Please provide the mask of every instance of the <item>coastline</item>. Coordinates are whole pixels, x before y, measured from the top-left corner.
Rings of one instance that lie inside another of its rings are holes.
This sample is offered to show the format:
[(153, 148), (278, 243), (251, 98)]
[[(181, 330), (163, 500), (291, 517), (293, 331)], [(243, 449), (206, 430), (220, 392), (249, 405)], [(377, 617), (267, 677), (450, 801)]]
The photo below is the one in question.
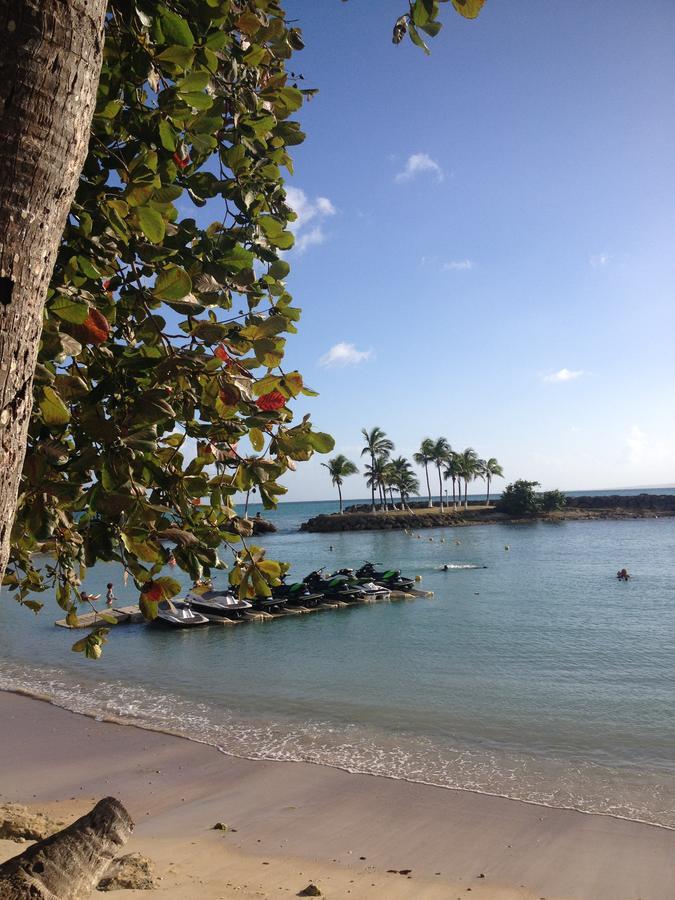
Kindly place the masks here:
[[(0, 692), (0, 704), (7, 735), (0, 746), (0, 792), (4, 800), (58, 809), (61, 817), (78, 815), (94, 800), (111, 793), (127, 805), (138, 826), (128, 850), (139, 850), (157, 861), (163, 879), (158, 894), (171, 898), (195, 896), (190, 886), (200, 882), (200, 898), (293, 895), (314, 880), (329, 897), (451, 897), (471, 889), (473, 897), (503, 899), (536, 897), (605, 900), (659, 900), (673, 895), (675, 834), (669, 830), (631, 821), (540, 806), (503, 798), (366, 775), (305, 763), (247, 760), (222, 754), (215, 748), (163, 733), (91, 719), (25, 696)], [(6, 857), (20, 851), (20, 845), (1, 842)], [(226, 822), (233, 830), (223, 833), (210, 830), (216, 821)], [(386, 871), (410, 868), (412, 872), (404, 876)]]

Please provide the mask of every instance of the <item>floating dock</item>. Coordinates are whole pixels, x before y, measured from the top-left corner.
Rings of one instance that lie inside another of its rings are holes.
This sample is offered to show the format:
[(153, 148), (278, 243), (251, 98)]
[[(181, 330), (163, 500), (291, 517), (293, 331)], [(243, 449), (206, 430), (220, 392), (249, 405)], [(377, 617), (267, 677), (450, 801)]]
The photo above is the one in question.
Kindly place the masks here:
[[(367, 604), (397, 600), (407, 600), (434, 597), (433, 592), (413, 589), (407, 592), (392, 591), (389, 598), (366, 599), (356, 602), (349, 603), (337, 600), (329, 600), (312, 607), (297, 606), (290, 608), (286, 607), (277, 612), (271, 612), (252, 610), (243, 613), (241, 618), (230, 619), (225, 617), (206, 615), (210, 623), (225, 626), (232, 626), (256, 621), (261, 622), (281, 618), (318, 612), (323, 610), (362, 606)], [(106, 608), (96, 613), (91, 612), (78, 615), (78, 625), (69, 625), (65, 619), (56, 620), (55, 624), (60, 627), (71, 629), (83, 629), (101, 625), (105, 627), (112, 624), (102, 619), (102, 614), (114, 617), (117, 624), (135, 624), (145, 621), (137, 605), (122, 607)]]

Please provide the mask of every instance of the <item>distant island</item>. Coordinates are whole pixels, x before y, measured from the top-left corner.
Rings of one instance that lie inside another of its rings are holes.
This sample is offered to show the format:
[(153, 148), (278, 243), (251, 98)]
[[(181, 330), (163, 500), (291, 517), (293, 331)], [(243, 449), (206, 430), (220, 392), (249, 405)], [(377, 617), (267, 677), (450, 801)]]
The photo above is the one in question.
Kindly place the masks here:
[(310, 532), (329, 532), (375, 530), (397, 530), (487, 524), (521, 524), (532, 521), (562, 522), (563, 521), (669, 517), (675, 516), (675, 495), (657, 495), (644, 493), (636, 495), (608, 495), (567, 496), (564, 508), (552, 511), (520, 516), (505, 513), (480, 501), (469, 501), (468, 507), (450, 508), (429, 507), (425, 502), (409, 504), (405, 510), (371, 510), (370, 505), (363, 504), (347, 507), (344, 513), (322, 514), (312, 518), (302, 524), (300, 530)]

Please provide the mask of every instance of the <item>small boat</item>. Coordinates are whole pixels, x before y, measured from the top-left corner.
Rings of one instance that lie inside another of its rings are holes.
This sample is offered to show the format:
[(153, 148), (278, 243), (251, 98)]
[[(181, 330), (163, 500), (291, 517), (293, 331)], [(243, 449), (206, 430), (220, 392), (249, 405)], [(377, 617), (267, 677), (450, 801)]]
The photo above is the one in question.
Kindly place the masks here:
[(401, 575), (400, 570), (391, 570), (377, 571), (373, 563), (367, 562), (361, 568), (356, 571), (355, 576), (359, 582), (372, 582), (386, 588), (391, 591), (408, 591), (414, 586), (414, 579)]
[(181, 628), (191, 627), (209, 624), (209, 620), (203, 615), (193, 610), (190, 603), (185, 600), (163, 600), (158, 605), (158, 612), (157, 617), (154, 621), (160, 624)]
[(243, 612), (252, 608), (251, 602), (238, 598), (229, 590), (207, 590), (194, 589), (187, 593), (187, 599), (195, 610), (206, 615), (223, 618), (240, 618)]

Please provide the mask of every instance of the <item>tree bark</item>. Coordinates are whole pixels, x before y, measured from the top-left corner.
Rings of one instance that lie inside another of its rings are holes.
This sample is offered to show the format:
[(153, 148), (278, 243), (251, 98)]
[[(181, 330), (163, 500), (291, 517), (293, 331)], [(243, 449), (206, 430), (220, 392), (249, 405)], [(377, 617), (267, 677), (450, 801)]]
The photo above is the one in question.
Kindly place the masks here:
[(341, 486), (339, 482), (338, 481), (337, 485), (339, 497), (339, 513), (342, 514), (343, 512), (343, 503), (341, 491)]
[(42, 326), (43, 307), (60, 240), (86, 154), (100, 71), (106, 0), (0, 0), (0, 261), (0, 576), (5, 570), (32, 405), (32, 384)]
[(444, 509), (443, 498), (443, 493), (441, 471), (441, 467), (439, 462), (437, 465), (439, 481), (439, 499), (440, 507), (441, 513)]
[(428, 503), (428, 508), (432, 508), (433, 506), (430, 483), (428, 469), (428, 463), (425, 463), (425, 472), (429, 498)]
[(113, 859), (127, 841), (133, 829), (134, 823), (123, 805), (115, 799), (109, 797), (98, 802), (94, 809), (60, 832), (31, 846), (28, 850), (0, 865), (0, 897), (4, 900), (77, 900), (88, 895), (96, 886)]

